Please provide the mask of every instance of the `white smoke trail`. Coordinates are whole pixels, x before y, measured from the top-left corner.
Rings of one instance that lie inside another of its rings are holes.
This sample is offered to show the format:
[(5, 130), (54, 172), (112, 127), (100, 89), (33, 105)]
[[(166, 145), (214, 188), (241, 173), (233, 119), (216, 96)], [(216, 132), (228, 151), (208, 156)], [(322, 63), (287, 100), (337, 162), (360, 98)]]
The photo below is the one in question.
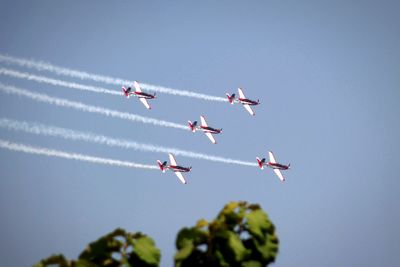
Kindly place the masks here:
[(84, 132), (68, 129), (45, 125), (37, 123), (32, 123), (1, 118), (0, 119), (0, 127), (11, 130), (20, 131), (40, 135), (59, 137), (70, 140), (77, 140), (94, 143), (115, 147), (119, 147), (127, 149), (133, 149), (139, 151), (149, 152), (170, 153), (180, 156), (206, 160), (224, 163), (241, 165), (254, 167), (258, 165), (254, 164), (256, 163), (210, 155), (188, 151), (178, 149), (147, 144), (143, 144), (127, 140), (113, 138), (88, 132)]
[(136, 163), (105, 158), (95, 157), (81, 154), (64, 152), (64, 151), (55, 150), (39, 147), (30, 146), (22, 144), (10, 142), (5, 140), (0, 140), (0, 148), (2, 148), (14, 151), (22, 152), (30, 154), (44, 155), (52, 157), (56, 157), (68, 159), (74, 159), (74, 160), (90, 162), (94, 163), (110, 165), (115, 166), (120, 166), (133, 168), (152, 169), (158, 169), (157, 166), (141, 164)]
[[(122, 85), (127, 85), (132, 83), (132, 81), (123, 79), (89, 73), (85, 72), (62, 67), (57, 66), (49, 63), (20, 58), (16, 58), (11, 56), (5, 55), (0, 54), (0, 62), (4, 62), (8, 64), (12, 64), (20, 66), (34, 69), (40, 71), (48, 71), (56, 74), (70, 77), (77, 78), (84, 80), (88, 80), (121, 86)], [(226, 98), (197, 93), (189, 91), (159, 86), (143, 83), (140, 84), (144, 89), (152, 91), (180, 96), (183, 96), (211, 101), (224, 102), (228, 101)]]
[(75, 89), (100, 93), (110, 94), (119, 96), (123, 95), (122, 91), (120, 92), (113, 90), (106, 89), (101, 87), (97, 87), (85, 85), (54, 79), (43, 76), (40, 76), (29, 73), (16, 71), (11, 69), (4, 68), (0, 68), (0, 75), (6, 75), (15, 78), (24, 79), (41, 83), (45, 83), (57, 86), (60, 86)]
[(58, 106), (71, 108), (82, 111), (101, 114), (107, 116), (128, 120), (136, 122), (141, 122), (147, 124), (152, 124), (157, 126), (161, 126), (175, 128), (185, 130), (189, 130), (187, 126), (179, 124), (147, 117), (142, 116), (134, 114), (128, 113), (107, 109), (102, 107), (87, 105), (83, 103), (67, 100), (67, 99), (52, 97), (45, 94), (36, 93), (12, 86), (6, 85), (0, 83), (0, 91), (2, 91), (9, 94), (13, 94), (26, 97), (36, 101), (52, 104)]

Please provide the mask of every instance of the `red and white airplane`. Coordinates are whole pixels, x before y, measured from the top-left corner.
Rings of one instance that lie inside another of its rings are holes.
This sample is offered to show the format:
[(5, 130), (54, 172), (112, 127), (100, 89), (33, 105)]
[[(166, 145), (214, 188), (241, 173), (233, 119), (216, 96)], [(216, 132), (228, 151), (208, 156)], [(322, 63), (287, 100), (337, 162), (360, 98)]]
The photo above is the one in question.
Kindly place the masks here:
[(212, 134), (218, 134), (222, 132), (222, 129), (216, 129), (208, 126), (204, 116), (200, 116), (201, 121), (201, 125), (199, 126), (197, 125), (197, 121), (192, 122), (188, 120), (189, 126), (192, 132), (196, 132), (196, 130), (200, 130), (204, 132), (206, 136), (210, 139), (213, 144), (216, 144), (216, 140), (214, 138)]
[(155, 93), (153, 94), (146, 93), (142, 91), (138, 82), (136, 81), (134, 81), (134, 85), (135, 91), (132, 92), (131, 87), (128, 87), (127, 89), (123, 86), (122, 85), (122, 89), (126, 97), (129, 98), (131, 94), (132, 95), (133, 95), (139, 98), (139, 99), (147, 109), (151, 109), (150, 105), (148, 104), (147, 99), (152, 99), (156, 98), (156, 94)]
[(241, 88), (238, 88), (239, 96), (239, 98), (237, 99), (234, 93), (230, 95), (231, 94), (226, 93), (226, 95), (229, 101), (232, 105), (236, 102), (239, 103), (241, 103), (244, 107), (250, 114), (254, 116), (255, 114), (255, 113), (250, 106), (259, 105), (260, 103), (258, 99), (257, 101), (251, 100), (246, 98)]
[(167, 165), (167, 161), (164, 161), (162, 164), (160, 160), (157, 160), (158, 165), (160, 169), (163, 173), (168, 169), (169, 169), (174, 172), (182, 183), (185, 184), (187, 183), (183, 175), (182, 176), (182, 172), (190, 172), (192, 168), (193, 167), (183, 167), (178, 165), (173, 154), (169, 153), (169, 155), (170, 165)]
[(290, 169), (290, 164), (286, 165), (281, 164), (276, 162), (273, 152), (269, 151), (269, 163), (268, 161), (267, 163), (265, 158), (261, 159), (257, 157), (257, 161), (260, 168), (263, 169), (263, 166), (266, 166), (272, 168), (281, 181), (285, 181), (285, 179), (281, 172), (281, 170), (286, 170)]

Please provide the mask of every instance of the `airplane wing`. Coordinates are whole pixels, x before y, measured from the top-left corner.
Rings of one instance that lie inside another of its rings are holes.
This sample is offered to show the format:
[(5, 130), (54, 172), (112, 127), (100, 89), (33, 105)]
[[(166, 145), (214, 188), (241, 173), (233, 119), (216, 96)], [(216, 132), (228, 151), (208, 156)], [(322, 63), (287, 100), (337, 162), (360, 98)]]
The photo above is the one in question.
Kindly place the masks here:
[(205, 135), (210, 139), (213, 144), (216, 144), (216, 141), (211, 133), (207, 132), (205, 132)]
[(151, 109), (151, 108), (146, 99), (144, 98), (139, 98), (139, 99), (147, 109)]
[(280, 170), (278, 169), (274, 169), (275, 174), (278, 176), (281, 181), (285, 181), (285, 179), (282, 174)]
[(253, 115), (254, 117), (255, 113), (252, 109), (248, 104), (243, 104), (244, 108), (252, 115)]
[(246, 98), (241, 88), (238, 88), (239, 96), (240, 98), (245, 99)]
[(208, 127), (207, 123), (204, 116), (200, 116), (201, 121), (201, 125), (207, 127)]
[(169, 156), (170, 164), (174, 166), (177, 166), (177, 163), (174, 156), (172, 155), (174, 154), (169, 153)]
[(136, 81), (134, 81), (134, 87), (136, 92), (142, 92), (142, 91), (138, 82)]
[(179, 171), (175, 172), (176, 175), (183, 184), (186, 184), (187, 183), (184, 177), (181, 172), (177, 172)]
[(276, 160), (272, 151), (268, 151), (269, 155), (269, 159), (271, 160), (268, 160), (272, 163), (276, 163)]

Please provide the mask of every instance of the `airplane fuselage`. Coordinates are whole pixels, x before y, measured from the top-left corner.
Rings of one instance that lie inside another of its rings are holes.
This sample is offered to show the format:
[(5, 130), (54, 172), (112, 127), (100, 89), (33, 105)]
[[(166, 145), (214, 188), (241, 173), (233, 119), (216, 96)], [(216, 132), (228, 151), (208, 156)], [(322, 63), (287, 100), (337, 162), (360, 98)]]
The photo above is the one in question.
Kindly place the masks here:
[(240, 98), (238, 99), (239, 103), (243, 104), (252, 105), (258, 105), (259, 103), (260, 102), (248, 99), (242, 98)]
[(170, 166), (165, 166), (175, 172), (190, 172), (191, 168), (179, 166), (169, 165)]
[(155, 95), (147, 94), (149, 93), (139, 92), (133, 92), (135, 95), (136, 96), (139, 98), (152, 99), (156, 98), (155, 97)]
[(199, 126), (198, 129), (203, 131), (204, 132), (208, 132), (213, 134), (217, 134), (221, 133), (222, 129), (216, 129), (211, 127), (205, 126)]
[(273, 169), (285, 170), (289, 169), (289, 166), (287, 165), (285, 165), (277, 163), (268, 162), (263, 165), (265, 165)]

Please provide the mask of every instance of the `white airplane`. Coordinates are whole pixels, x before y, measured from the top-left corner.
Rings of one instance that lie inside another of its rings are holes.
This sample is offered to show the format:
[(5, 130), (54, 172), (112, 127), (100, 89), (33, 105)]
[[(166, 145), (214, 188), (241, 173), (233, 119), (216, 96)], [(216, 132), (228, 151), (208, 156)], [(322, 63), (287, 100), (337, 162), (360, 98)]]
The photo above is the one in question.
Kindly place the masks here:
[(160, 169), (163, 173), (168, 169), (172, 170), (177, 176), (183, 184), (186, 184), (187, 183), (183, 175), (182, 176), (182, 172), (190, 172), (192, 168), (193, 167), (183, 167), (178, 165), (173, 154), (169, 153), (169, 155), (170, 165), (167, 165), (167, 161), (164, 161), (162, 164), (160, 160), (157, 160), (158, 165)]
[(192, 132), (195, 132), (196, 130), (200, 130), (204, 132), (205, 134), (210, 140), (213, 144), (216, 144), (216, 140), (214, 138), (212, 134), (218, 134), (222, 132), (222, 129), (216, 129), (208, 126), (204, 116), (200, 116), (201, 122), (201, 126), (199, 126), (197, 125), (197, 121), (192, 122), (188, 120), (189, 126)]
[(259, 105), (260, 103), (258, 99), (257, 101), (251, 100), (246, 98), (241, 88), (238, 88), (239, 96), (238, 100), (237, 98), (236, 98), (234, 93), (230, 95), (231, 94), (226, 93), (226, 95), (229, 101), (232, 105), (236, 102), (239, 103), (241, 103), (244, 107), (250, 114), (254, 116), (255, 114), (255, 113), (250, 106)]
[(156, 98), (156, 94), (155, 93), (153, 94), (146, 93), (142, 91), (138, 82), (136, 81), (134, 81), (134, 85), (135, 91), (132, 92), (131, 87), (128, 87), (127, 89), (123, 86), (122, 85), (122, 89), (126, 97), (129, 98), (131, 94), (132, 95), (133, 95), (139, 98), (139, 99), (147, 109), (151, 109), (150, 105), (148, 104), (147, 99), (152, 99)]
[(266, 166), (272, 168), (281, 181), (285, 181), (285, 179), (281, 172), (281, 170), (286, 170), (290, 169), (290, 164), (286, 165), (282, 164), (276, 162), (276, 160), (272, 151), (268, 151), (269, 155), (269, 163), (268, 161), (267, 163), (265, 158), (261, 159), (257, 157), (257, 161), (260, 168), (263, 169), (263, 166)]

